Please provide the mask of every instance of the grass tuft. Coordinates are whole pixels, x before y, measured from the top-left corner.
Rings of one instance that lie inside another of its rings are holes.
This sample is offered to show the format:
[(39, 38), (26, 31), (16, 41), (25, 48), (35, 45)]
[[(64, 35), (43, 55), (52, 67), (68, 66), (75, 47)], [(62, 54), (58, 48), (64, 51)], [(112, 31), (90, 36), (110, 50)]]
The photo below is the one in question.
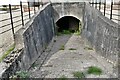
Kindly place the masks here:
[(30, 66), (33, 68), (37, 67), (39, 64), (34, 63)]
[(75, 78), (85, 78), (85, 76), (83, 72), (75, 71), (77, 72), (74, 72), (72, 73)]
[(63, 30), (62, 34), (70, 34), (72, 33), (68, 30)]
[(26, 71), (18, 71), (17, 73), (16, 71), (16, 76), (20, 78), (29, 78), (30, 77), (30, 73), (29, 73)]
[(63, 44), (59, 50), (64, 50), (65, 48), (65, 46)]
[(100, 68), (93, 66), (92, 66), (88, 68), (87, 73), (90, 74), (98, 75), (102, 74), (102, 70)]
[(76, 30), (74, 34), (79, 35), (80, 35), (80, 31), (78, 29), (77, 32)]
[(68, 80), (66, 76), (64, 75), (63, 75), (57, 80)]
[(74, 48), (69, 48), (69, 50), (77, 50)]
[(59, 36), (63, 34), (69, 34), (73, 33), (69, 30), (64, 30), (61, 32), (57, 32), (57, 34), (55, 35)]
[[(30, 77), (30, 73), (26, 71), (17, 71), (15, 74), (9, 77), (10, 80), (26, 80), (27, 77), (28, 79)], [(24, 79), (24, 78), (25, 78), (25, 79)]]
[(93, 50), (93, 48), (87, 46), (83, 49), (88, 50)]
[(2, 62), (4, 58), (6, 58), (14, 49), (15, 48), (15, 44), (14, 44), (0, 57), (0, 62)]

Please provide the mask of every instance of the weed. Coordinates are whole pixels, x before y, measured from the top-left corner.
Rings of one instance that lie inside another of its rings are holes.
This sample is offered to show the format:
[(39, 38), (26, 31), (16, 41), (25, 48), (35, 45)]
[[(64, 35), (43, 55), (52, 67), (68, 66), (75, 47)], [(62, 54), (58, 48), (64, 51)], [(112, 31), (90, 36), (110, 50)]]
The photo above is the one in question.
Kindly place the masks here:
[(14, 49), (15, 48), (15, 44), (13, 44), (2, 56), (1, 58), (0, 56), (0, 62), (2, 62), (2, 60), (8, 56)]
[(18, 71), (17, 73), (16, 71), (16, 76), (20, 78), (29, 78), (30, 77), (30, 73), (29, 73), (26, 71)]
[(74, 48), (69, 48), (69, 50), (77, 50)]
[(9, 79), (10, 80), (17, 80), (17, 75), (12, 75), (14, 76), (10, 76)]
[(90, 66), (92, 67), (89, 67), (87, 73), (90, 74), (98, 75), (102, 74), (102, 70), (99, 68), (94, 66)]
[(63, 75), (57, 80), (68, 80), (66, 76), (64, 75)]
[(63, 44), (59, 50), (64, 50), (65, 48), (65, 46)]
[(30, 77), (30, 73), (29, 73), (26, 71), (17, 71), (15, 74), (15, 75), (10, 76), (9, 79), (12, 80), (27, 80), (25, 79)]
[(80, 31), (78, 29), (77, 32), (76, 30), (74, 34), (79, 35), (80, 35)]
[(69, 34), (73, 33), (69, 30), (64, 30), (61, 32), (57, 32), (57, 34), (55, 35), (59, 36), (63, 34)]
[(62, 34), (70, 34), (72, 33), (68, 30), (64, 30), (63, 29)]
[(93, 50), (93, 48), (87, 46), (83, 49), (88, 50)]
[(30, 66), (33, 68), (37, 67), (39, 64), (34, 63)]
[(75, 71), (77, 72), (73, 72), (73, 76), (76, 78), (85, 78), (85, 76), (83, 72)]

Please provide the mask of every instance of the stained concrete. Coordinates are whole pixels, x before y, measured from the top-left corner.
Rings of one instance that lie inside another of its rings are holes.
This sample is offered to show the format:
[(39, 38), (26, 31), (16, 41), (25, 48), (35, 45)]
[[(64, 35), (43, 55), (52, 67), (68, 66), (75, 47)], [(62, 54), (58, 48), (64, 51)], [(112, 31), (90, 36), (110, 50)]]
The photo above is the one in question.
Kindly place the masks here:
[(84, 22), (82, 33), (83, 35), (88, 41), (89, 42), (91, 43), (91, 47), (92, 45), (98, 53), (99, 54), (100, 54), (104, 57), (108, 59), (115, 65), (119, 64), (118, 63), (118, 58), (119, 50), (120, 48), (118, 47), (119, 39), (120, 39), (119, 34), (120, 25), (112, 21), (103, 15), (99, 10), (95, 9), (91, 6), (88, 4), (89, 5), (85, 4), (88, 6), (85, 6), (84, 19), (83, 23)]
[[(66, 35), (58, 36), (54, 39), (58, 42), (54, 42), (54, 41), (50, 44), (46, 50), (47, 52), (47, 54), (49, 54), (53, 53), (53, 54), (48, 61), (47, 61), (43, 64), (41, 68), (38, 67), (40, 67), (39, 65), (35, 67), (30, 69), (31, 77), (34, 78), (42, 78), (40, 77), (47, 78), (59, 78), (63, 75), (64, 75), (68, 78), (74, 78), (73, 74), (72, 73), (77, 71), (81, 71), (86, 72), (87, 68), (91, 66), (96, 66), (102, 69), (103, 73), (100, 75), (86, 75), (86, 78), (111, 78), (118, 76), (113, 73), (113, 65), (109, 63), (103, 58), (99, 55), (93, 50), (87, 50), (85, 49), (86, 45), (84, 40), (79, 36), (75, 34), (73, 34), (69, 39), (69, 35)], [(64, 50), (59, 50), (63, 44), (64, 44), (65, 48)], [(39, 57), (35, 64), (39, 64), (40, 60), (40, 58)], [(71, 48), (76, 49), (74, 50), (70, 50)], [(67, 42), (65, 41), (67, 40), (68, 40)], [(50, 51), (47, 51), (48, 49)], [(56, 47), (58, 48), (55, 48)]]

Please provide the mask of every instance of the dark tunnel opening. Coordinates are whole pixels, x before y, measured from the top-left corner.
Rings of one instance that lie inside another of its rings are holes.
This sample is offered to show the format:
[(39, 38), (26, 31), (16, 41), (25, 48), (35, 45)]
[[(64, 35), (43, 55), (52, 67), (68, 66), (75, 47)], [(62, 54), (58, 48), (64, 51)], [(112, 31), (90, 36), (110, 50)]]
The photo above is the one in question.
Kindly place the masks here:
[(78, 30), (79, 30), (79, 26), (80, 20), (77, 19), (77, 18), (70, 16), (66, 16), (61, 18), (56, 22), (57, 27), (57, 31), (60, 32), (62, 32), (64, 30), (68, 30), (72, 32), (74, 32)]

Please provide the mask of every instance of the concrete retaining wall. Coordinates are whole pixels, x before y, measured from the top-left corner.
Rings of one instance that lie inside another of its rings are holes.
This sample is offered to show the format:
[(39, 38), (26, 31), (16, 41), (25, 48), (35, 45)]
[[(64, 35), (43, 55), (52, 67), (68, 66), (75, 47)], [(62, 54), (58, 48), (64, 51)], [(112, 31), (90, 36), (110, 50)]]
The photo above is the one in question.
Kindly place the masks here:
[(24, 46), (25, 44), (24, 51), (25, 51), (24, 54), (23, 58), (22, 58), (24, 63), (23, 64), (24, 69), (28, 69), (31, 65), (32, 64), (34, 63), (36, 59), (40, 56), (40, 57), (44, 57), (45, 56), (41, 56), (43, 51), (47, 46), (50, 41), (51, 41), (53, 36), (54, 36), (54, 29), (53, 16), (52, 12), (51, 12), (53, 8), (52, 7), (51, 5), (47, 5), (47, 7), (43, 8), (45, 9), (39, 12), (38, 13), (35, 17), (32, 22), (30, 22), (28, 29), (24, 32), (23, 36), (24, 40)]
[[(0, 72), (0, 78), (4, 78), (8, 79), (11, 75), (15, 74), (16, 71), (27, 70), (31, 67), (31, 66), (37, 59), (39, 56), (41, 59), (41, 66), (43, 62), (46, 57), (46, 55), (44, 54), (42, 54), (45, 49), (49, 43), (52, 39), (54, 35), (54, 22), (53, 15), (52, 10), (53, 12), (53, 7), (49, 4), (45, 4), (47, 5), (44, 5), (42, 9), (39, 10), (36, 14), (24, 27), (25, 28), (21, 28), (16, 36), (18, 37), (20, 37), (15, 40), (17, 45), (17, 49), (19, 49), (23, 48), (21, 52), (19, 52), (19, 54), (14, 61), (14, 62), (10, 63), (12, 64), (8, 66), (8, 67), (4, 69), (3, 70), (1, 66), (0, 65), (0, 70), (2, 70), (2, 72)], [(17, 52), (16, 54), (18, 54)]]
[(98, 53), (99, 53), (104, 57), (112, 62), (116, 64), (116, 63), (118, 60), (118, 51), (119, 53), (118, 49), (119, 50), (118, 46), (118, 42), (120, 38), (120, 36), (118, 36), (118, 30), (120, 29), (120, 25), (117, 24), (110, 20), (104, 16), (103, 16), (101, 12), (96, 9), (95, 9), (88, 4), (86, 4), (84, 12), (84, 26), (82, 31), (82, 35), (88, 40)]

